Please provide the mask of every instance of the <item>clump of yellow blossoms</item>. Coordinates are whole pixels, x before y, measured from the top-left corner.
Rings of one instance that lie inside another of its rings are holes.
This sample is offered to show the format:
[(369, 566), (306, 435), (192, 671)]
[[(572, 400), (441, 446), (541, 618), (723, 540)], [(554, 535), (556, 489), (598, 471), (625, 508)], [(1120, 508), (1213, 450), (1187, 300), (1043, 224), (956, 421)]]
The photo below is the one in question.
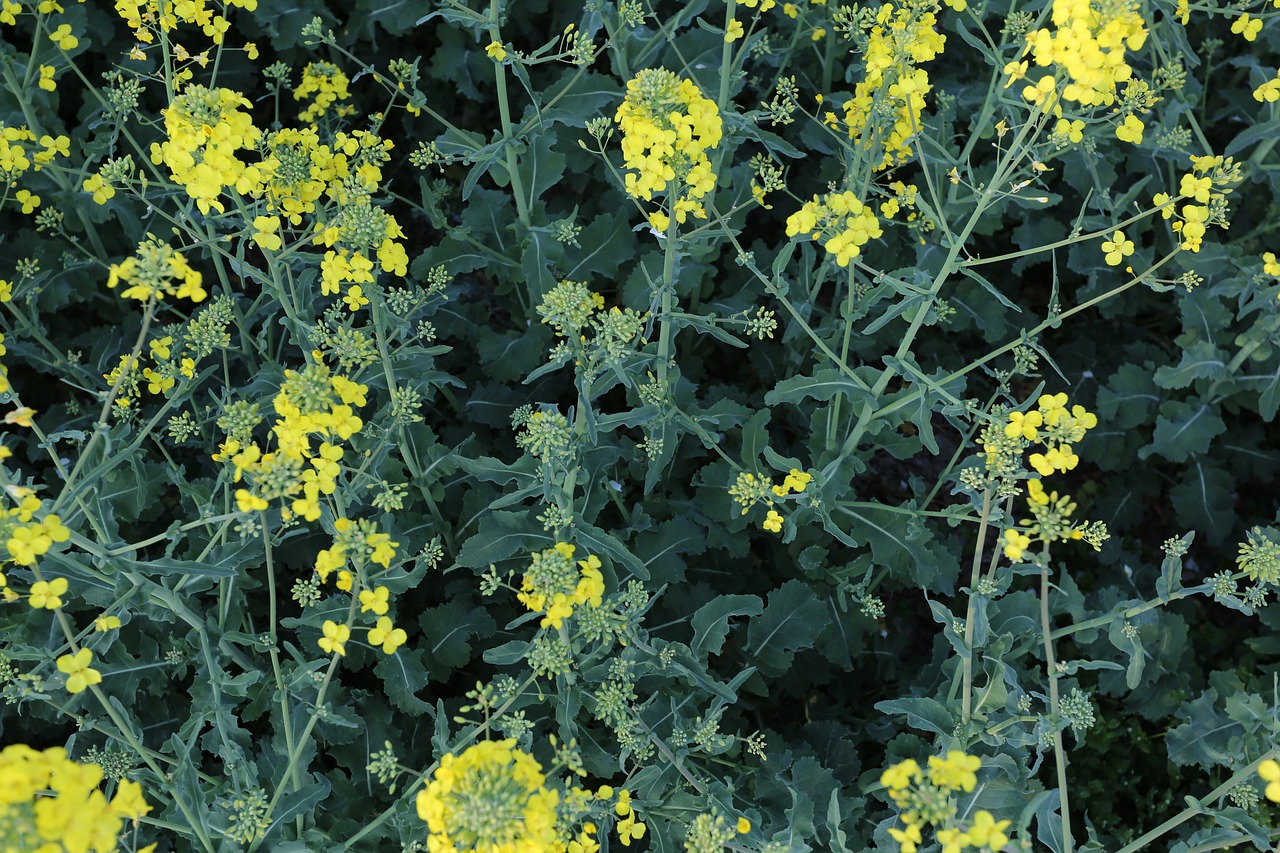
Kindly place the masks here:
[[(1145, 42), (1147, 31), (1137, 0), (1121, 0), (1111, 3), (1093, 3), (1088, 0), (1054, 0), (1052, 11), (1052, 29), (1042, 28), (1028, 33), (1023, 56), (1030, 54), (1035, 65), (1041, 68), (1056, 65), (1066, 72), (1069, 81), (1061, 90), (1061, 99), (1087, 107), (1112, 105), (1116, 100), (1118, 84), (1129, 81), (1134, 73), (1125, 58), (1125, 50), (1139, 50)], [(1055, 92), (1051, 74), (1024, 88), (1023, 97), (1030, 102), (1039, 103)], [(1022, 77), (1028, 68), (1027, 62), (1011, 62), (1004, 68), (1011, 82)]]
[[(33, 518), (34, 511), (40, 507), (42, 502), (33, 495), (28, 494), (21, 499), (18, 505), (7, 510), (0, 522), (0, 535), (4, 536), (9, 561), (22, 566), (34, 566), (37, 562), (37, 558), (47, 553), (54, 544), (68, 541), (71, 532), (62, 523), (59, 516), (51, 514), (38, 521)], [(5, 585), (2, 574), (0, 576), (0, 588)]]
[(1179, 236), (1180, 248), (1198, 253), (1209, 225), (1217, 225), (1225, 229), (1230, 225), (1227, 219), (1227, 196), (1242, 178), (1241, 167), (1229, 156), (1192, 156), (1192, 171), (1182, 174), (1179, 185), (1179, 194), (1189, 202), (1178, 207), (1168, 193), (1159, 193), (1152, 199), (1165, 220), (1174, 219), (1172, 229)]
[[(164, 2), (160, 0), (115, 0), (115, 10), (133, 31), (134, 37), (143, 43), (152, 43), (159, 32), (170, 33), (176, 30), (179, 22), (192, 24), (201, 27), (203, 33), (216, 44), (221, 44), (231, 24), (224, 16), (215, 12), (214, 5), (207, 0), (181, 0), (177, 2)], [(228, 0), (215, 6), (224, 13), (228, 6), (240, 7), (250, 12), (257, 10), (257, 0)]]
[(656, 230), (665, 231), (672, 215), (682, 224), (690, 214), (705, 219), (705, 211), (700, 201), (714, 188), (715, 178), (707, 152), (718, 147), (722, 133), (722, 123), (716, 104), (702, 95), (695, 84), (665, 69), (643, 69), (627, 84), (627, 93), (614, 118), (623, 132), (622, 149), (626, 170), (625, 185), (627, 193), (635, 198), (650, 201), (657, 195), (666, 193), (666, 211), (650, 214), (650, 223)]
[(38, 851), (42, 853), (110, 853), (117, 850), (117, 840), (127, 821), (136, 821), (152, 810), (144, 798), (139, 784), (128, 780), (121, 781), (114, 797), (109, 802), (98, 787), (104, 775), (99, 765), (71, 761), (61, 746), (38, 751), (24, 744), (14, 744), (0, 751), (0, 835), (6, 852)]
[(844, 267), (861, 253), (861, 247), (883, 234), (879, 221), (870, 205), (864, 204), (851, 190), (815, 197), (787, 219), (786, 232), (788, 237), (812, 234), (836, 260), (839, 266)]
[(973, 792), (977, 783), (976, 771), (981, 768), (981, 759), (958, 750), (950, 750), (946, 757), (929, 756), (927, 771), (911, 758), (885, 769), (880, 780), (899, 809), (905, 827), (889, 829), (890, 836), (899, 843), (902, 853), (914, 853), (923, 842), (923, 830), (932, 826), (936, 838), (946, 853), (962, 853), (967, 849), (1000, 851), (1010, 842), (1005, 830), (1012, 824), (1009, 820), (996, 821), (988, 811), (978, 810), (968, 822), (957, 819), (954, 792)]
[[(938, 30), (938, 4), (933, 0), (908, 0), (900, 4), (886, 3), (879, 8), (865, 29), (864, 78), (856, 85), (854, 97), (843, 105), (843, 119), (849, 138), (867, 147), (874, 170), (879, 171), (905, 162), (913, 154), (909, 142), (922, 128), (921, 115), (931, 86), (927, 71), (915, 66), (934, 59), (945, 47), (945, 37)], [(880, 114), (892, 116), (892, 125), (880, 123), (875, 117)], [(834, 124), (835, 113), (827, 113), (827, 124)]]
[(432, 853), (543, 853), (559, 848), (556, 829), (558, 792), (546, 788), (541, 766), (532, 756), (517, 747), (514, 738), (500, 741), (483, 741), (470, 746), (461, 755), (445, 754), (430, 783), (416, 796), (417, 815), (426, 822), (429, 831), (428, 850)]
[(147, 239), (138, 245), (136, 254), (119, 263), (110, 265), (107, 287), (113, 289), (122, 282), (128, 285), (121, 293), (124, 298), (146, 302), (164, 297), (186, 299), (196, 303), (203, 301), (208, 295), (202, 284), (203, 280), (201, 273), (190, 266), (182, 254), (149, 234)]
[[(25, 125), (10, 125), (0, 122), (0, 180), (10, 186), (15, 185), (19, 177), (30, 171), (39, 171), (42, 166), (51, 164), (56, 156), (69, 156), (70, 139), (65, 136), (54, 137), (43, 135), (39, 137)], [(30, 214), (41, 204), (41, 198), (26, 189), (18, 189), (13, 195), (24, 213)]]
[(524, 574), (518, 600), (532, 611), (545, 613), (540, 626), (559, 629), (564, 619), (569, 618), (576, 607), (587, 606), (597, 608), (601, 606), (605, 587), (599, 558), (592, 554), (583, 560), (574, 561), (576, 546), (558, 541), (554, 547), (531, 554), (531, 564)]
[(215, 208), (221, 214), (225, 209), (219, 198), (225, 188), (234, 188), (242, 195), (250, 193), (262, 179), (260, 171), (238, 157), (239, 152), (255, 149), (262, 134), (253, 124), (252, 117), (241, 109), (252, 106), (243, 95), (225, 88), (212, 89), (198, 84), (190, 84), (162, 111), (167, 137), (165, 141), (151, 144), (152, 163), (167, 165), (173, 180), (184, 188), (204, 214)]
[(321, 61), (309, 63), (304, 69), (301, 83), (293, 92), (294, 99), (300, 101), (310, 98), (315, 99), (299, 116), (303, 122), (313, 123), (325, 115), (332, 107), (335, 114), (340, 117), (354, 113), (355, 109), (352, 105), (334, 106), (338, 101), (350, 99), (349, 78), (336, 66), (328, 62)]
[(742, 515), (746, 515), (755, 504), (762, 504), (769, 509), (762, 524), (763, 529), (776, 533), (781, 533), (784, 517), (774, 509), (775, 498), (786, 498), (793, 493), (803, 493), (813, 478), (810, 474), (794, 468), (789, 471), (781, 485), (774, 484), (749, 472), (743, 472), (738, 475), (734, 484), (727, 490), (737, 503), (742, 506)]
[[(1079, 405), (1069, 407), (1066, 393), (1040, 396), (1036, 408), (1027, 412), (1010, 412), (985, 426), (982, 437), (988, 474), (996, 479), (1015, 484), (1021, 470), (1023, 453), (1038, 443), (1042, 449), (1031, 453), (1027, 461), (1042, 478), (1074, 469), (1080, 461), (1073, 448), (1098, 422), (1096, 416)], [(1019, 527), (1006, 530), (1003, 535), (1005, 556), (1014, 561), (1020, 560), (1034, 541), (1049, 543), (1061, 540), (1084, 540), (1097, 549), (1109, 537), (1102, 522), (1076, 523), (1070, 519), (1077, 506), (1067, 496), (1060, 497), (1057, 492), (1046, 493), (1041, 478), (1027, 481), (1028, 506), (1033, 518), (1021, 520)]]
[[(368, 564), (376, 564), (388, 569), (400, 543), (391, 540), (390, 535), (377, 529), (377, 525), (371, 520), (338, 518), (334, 523), (335, 535), (331, 546), (318, 552), (314, 570), (323, 585), (336, 570), (335, 586), (340, 590), (354, 595), (360, 605), (359, 613), (371, 613), (376, 622), (373, 627), (367, 628), (369, 645), (381, 648), (385, 654), (393, 654), (407, 641), (407, 633), (394, 625), (392, 618), (386, 615), (390, 608), (390, 594), (387, 587), (358, 588), (356, 584), (365, 585), (365, 569)], [(318, 645), (324, 651), (331, 654), (345, 655), (345, 644), (351, 635), (350, 626), (325, 619)]]

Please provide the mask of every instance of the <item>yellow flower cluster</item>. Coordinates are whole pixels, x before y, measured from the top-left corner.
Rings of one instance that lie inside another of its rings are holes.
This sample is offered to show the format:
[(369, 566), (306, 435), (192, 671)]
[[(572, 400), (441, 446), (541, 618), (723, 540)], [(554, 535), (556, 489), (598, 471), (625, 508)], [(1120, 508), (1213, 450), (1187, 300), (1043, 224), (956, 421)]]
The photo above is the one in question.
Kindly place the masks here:
[(355, 110), (354, 106), (347, 104), (335, 106), (338, 101), (344, 101), (350, 98), (349, 86), (350, 80), (336, 65), (328, 62), (311, 62), (304, 68), (300, 85), (292, 92), (295, 100), (301, 101), (311, 98), (312, 102), (299, 116), (302, 121), (309, 123), (315, 123), (333, 108), (334, 114), (341, 117), (353, 114)]
[[(134, 358), (129, 354), (121, 356), (117, 365), (108, 373), (103, 375), (109, 389), (114, 389), (116, 395), (112, 404), (119, 414), (130, 411), (134, 404), (142, 401), (144, 389), (153, 395), (170, 396), (180, 378), (194, 379), (198, 359), (203, 356), (198, 344), (189, 338), (180, 346), (176, 346), (172, 334), (149, 340), (147, 353)], [(143, 366), (149, 360), (151, 365)]]
[(746, 515), (755, 504), (762, 504), (769, 509), (762, 524), (762, 528), (770, 532), (781, 533), (784, 517), (774, 507), (776, 498), (786, 498), (793, 493), (798, 494), (804, 492), (813, 479), (812, 475), (794, 468), (789, 471), (781, 485), (774, 484), (749, 472), (739, 473), (733, 486), (728, 489), (729, 493), (742, 508), (741, 514)]
[(545, 613), (540, 626), (559, 629), (564, 619), (571, 617), (574, 609), (581, 606), (600, 607), (605, 587), (599, 558), (591, 554), (584, 560), (574, 561), (576, 546), (558, 541), (554, 547), (531, 554), (531, 562), (522, 579), (521, 590), (517, 597), (530, 611)]
[[(38, 521), (32, 520), (30, 514), (31, 501), (37, 508), (41, 502), (32, 495), (22, 500), (18, 506), (9, 510), (9, 515), (0, 525), (7, 526), (6, 546), (8, 551), (8, 560), (23, 566), (36, 565), (36, 558), (45, 555), (55, 543), (67, 542), (71, 533), (62, 523), (58, 516), (51, 514)], [(25, 523), (8, 525), (14, 517)], [(0, 576), (0, 587), (5, 584)]]
[(460, 755), (445, 754), (431, 780), (416, 798), (417, 815), (428, 824), (428, 853), (546, 853), (562, 846), (556, 831), (558, 792), (546, 788), (541, 766), (532, 756), (517, 747), (514, 739), (474, 743)]
[(622, 149), (626, 170), (625, 184), (627, 193), (635, 198), (650, 201), (658, 194), (667, 193), (666, 210), (650, 214), (649, 221), (656, 230), (666, 231), (671, 215), (682, 224), (690, 214), (705, 219), (705, 211), (700, 201), (714, 188), (715, 178), (707, 152), (717, 147), (722, 136), (722, 123), (716, 104), (702, 95), (695, 84), (665, 69), (643, 69), (628, 82), (626, 95), (614, 118), (623, 132)]
[[(1052, 11), (1052, 28), (1037, 29), (1027, 35), (1023, 56), (1030, 54), (1035, 65), (1042, 68), (1055, 65), (1066, 71), (1069, 81), (1062, 89), (1061, 98), (1084, 107), (1112, 105), (1116, 100), (1117, 85), (1131, 79), (1133, 72), (1125, 58), (1125, 50), (1139, 50), (1145, 42), (1147, 31), (1137, 0), (1118, 0), (1112, 3), (1093, 3), (1088, 0), (1054, 0)], [(1055, 91), (1053, 74), (1023, 88), (1023, 97), (1033, 103), (1039, 103)], [(1013, 62), (1006, 66), (1005, 72), (1013, 80), (1021, 79), (1027, 68), (1027, 62)], [(1060, 115), (1060, 105), (1054, 104), (1055, 114)]]
[[(854, 97), (843, 105), (843, 121), (850, 139), (881, 150), (871, 154), (874, 171), (884, 170), (905, 162), (912, 156), (910, 141), (922, 128), (921, 114), (926, 104), (925, 97), (932, 89), (927, 71), (915, 66), (935, 59), (944, 50), (945, 38), (940, 32), (937, 19), (938, 5), (934, 0), (908, 0), (903, 4), (886, 3), (880, 7), (866, 29), (867, 41), (864, 58), (865, 75), (855, 88)], [(882, 126), (875, 116), (884, 112), (894, 117), (892, 126)], [(836, 123), (834, 113), (827, 113), (826, 120), (829, 125)]]
[[(407, 632), (395, 626), (392, 618), (386, 615), (390, 608), (390, 592), (384, 585), (360, 590), (356, 585), (367, 586), (364, 570), (370, 562), (388, 568), (399, 543), (391, 540), (389, 534), (378, 531), (376, 524), (366, 519), (355, 520), (340, 518), (334, 522), (335, 535), (331, 546), (318, 552), (315, 564), (315, 571), (323, 585), (336, 570), (335, 584), (339, 590), (355, 594), (360, 605), (359, 613), (372, 613), (375, 625), (367, 628), (369, 645), (381, 648), (385, 654), (393, 654), (407, 641)], [(345, 655), (345, 642), (351, 637), (351, 626), (325, 619), (318, 644), (324, 652)]]
[(211, 89), (202, 85), (188, 85), (163, 111), (167, 140), (150, 145), (152, 163), (167, 165), (173, 180), (183, 187), (204, 214), (215, 208), (221, 214), (225, 209), (219, 198), (226, 187), (234, 188), (242, 195), (251, 194), (259, 185), (263, 177), (260, 170), (239, 159), (240, 152), (256, 149), (262, 133), (254, 126), (250, 115), (239, 108), (252, 106), (242, 94), (223, 88)]
[[(272, 403), (278, 418), (270, 429), (278, 449), (268, 452), (251, 439), (252, 425), (229, 437), (213, 457), (215, 461), (230, 461), (234, 468), (233, 482), (239, 483), (246, 474), (253, 488), (236, 490), (237, 503), (242, 512), (266, 510), (272, 500), (289, 501), (289, 507), (281, 510), (287, 519), (297, 514), (309, 521), (316, 521), (321, 515), (320, 496), (334, 493), (344, 451), (339, 442), (348, 440), (364, 426), (352, 407), (367, 404), (367, 387), (341, 376), (331, 375), (325, 365), (310, 365), (299, 371), (286, 370), (284, 382)], [(319, 446), (313, 449), (312, 436), (321, 438)]]
[(958, 819), (953, 794), (957, 792), (971, 793), (977, 785), (976, 771), (981, 767), (981, 759), (958, 750), (950, 750), (946, 757), (929, 756), (927, 771), (911, 758), (891, 766), (883, 772), (880, 780), (899, 809), (905, 827), (889, 829), (890, 836), (899, 843), (902, 853), (915, 853), (923, 841), (923, 830), (931, 826), (944, 853), (962, 853), (967, 849), (1000, 851), (1010, 842), (1006, 831), (1011, 824), (1010, 820), (997, 821), (988, 811), (978, 810), (967, 823)]
[(815, 197), (787, 219), (786, 232), (788, 237), (812, 234), (835, 259), (839, 266), (844, 267), (861, 253), (861, 247), (883, 234), (878, 218), (870, 205), (864, 204), (852, 191), (845, 191)]
[(152, 235), (148, 235), (147, 239), (139, 244), (135, 255), (110, 266), (107, 285), (111, 290), (122, 282), (128, 286), (122, 292), (122, 297), (148, 303), (152, 299), (170, 298), (189, 299), (197, 304), (207, 297), (201, 273), (191, 267), (182, 254)]
[[(215, 12), (208, 0), (115, 0), (114, 6), (117, 13), (133, 31), (134, 36), (139, 42), (153, 43), (157, 34), (172, 32), (182, 23), (196, 25), (216, 44), (221, 44), (231, 24), (223, 15)], [(227, 6), (235, 6), (251, 12), (257, 9), (257, 0), (227, 0), (216, 4), (224, 12)]]
[(1206, 155), (1191, 157), (1193, 170), (1180, 176), (1179, 194), (1189, 202), (1179, 208), (1167, 193), (1156, 194), (1152, 200), (1166, 220), (1176, 217), (1171, 229), (1178, 235), (1181, 248), (1198, 253), (1209, 225), (1218, 225), (1225, 229), (1229, 226), (1225, 216), (1227, 205), (1226, 196), (1232, 192), (1232, 187), (1242, 179), (1241, 167), (1230, 157)]
[[(18, 179), (28, 171), (39, 172), (41, 167), (52, 163), (57, 156), (69, 157), (69, 138), (61, 135), (54, 137), (47, 135), (38, 136), (25, 125), (11, 126), (0, 122), (0, 180), (9, 186), (16, 185)], [(25, 187), (14, 192), (13, 196), (24, 214), (32, 214), (41, 203), (41, 198)]]
[(15, 744), (0, 750), (0, 836), (5, 851), (51, 853), (110, 853), (117, 850), (117, 840), (127, 820), (135, 822), (151, 811), (137, 782), (122, 780), (110, 802), (98, 787), (104, 776), (99, 765), (71, 761), (62, 747), (53, 747), (39, 752), (24, 744)]
[[(984, 432), (984, 446), (988, 470), (1005, 477), (1013, 472), (1025, 451), (1035, 443), (1042, 444), (1043, 452), (1034, 452), (1028, 458), (1029, 463), (1042, 478), (1074, 469), (1080, 462), (1072, 447), (1097, 425), (1097, 417), (1079, 405), (1068, 407), (1068, 397), (1064, 392), (1054, 395), (1042, 395), (1037, 402), (1037, 408), (1027, 412), (1012, 412)], [(1076, 507), (1069, 497), (1059, 497), (1058, 492), (1046, 493), (1041, 479), (1031, 479), (1027, 484), (1028, 502), (1033, 518), (1021, 520), (1020, 527), (1005, 530), (1003, 536), (1005, 557), (1018, 562), (1035, 541), (1084, 540), (1098, 549), (1107, 537), (1106, 528), (1100, 523), (1075, 523), (1070, 518)]]

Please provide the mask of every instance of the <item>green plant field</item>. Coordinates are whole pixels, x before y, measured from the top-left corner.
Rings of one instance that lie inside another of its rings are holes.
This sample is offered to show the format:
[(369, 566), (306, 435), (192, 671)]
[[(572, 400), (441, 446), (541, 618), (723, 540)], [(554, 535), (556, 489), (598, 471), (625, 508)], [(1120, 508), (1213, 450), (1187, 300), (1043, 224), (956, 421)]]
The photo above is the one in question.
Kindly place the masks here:
[(0, 0), (0, 852), (405, 853), (1175, 851), (1274, 850), (1280, 837), (1280, 496), (1280, 0), (891, 0), (856, 6), (846, 0), (231, 0)]

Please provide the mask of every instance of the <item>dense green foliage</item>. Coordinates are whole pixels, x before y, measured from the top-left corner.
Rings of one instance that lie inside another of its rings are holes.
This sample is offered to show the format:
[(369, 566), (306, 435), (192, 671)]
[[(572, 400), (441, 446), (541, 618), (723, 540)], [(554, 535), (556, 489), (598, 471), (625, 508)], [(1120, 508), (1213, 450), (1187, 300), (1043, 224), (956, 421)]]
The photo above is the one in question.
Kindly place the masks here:
[[(120, 850), (378, 851), (811, 850), (1203, 850), (1273, 846), (1280, 788), (1267, 761), (1280, 753), (1277, 616), (1280, 369), (1280, 0), (1243, 6), (1149, 0), (917, 0), (893, 5), (757, 0), (210, 2), (4, 0), (0, 13), (0, 322), (7, 417), (1, 456), (0, 735), (102, 766), (114, 834), (139, 785), (151, 811), (127, 823)], [(28, 784), (20, 804), (0, 800), (0, 831), (34, 815)], [(57, 824), (48, 850), (94, 850)]]

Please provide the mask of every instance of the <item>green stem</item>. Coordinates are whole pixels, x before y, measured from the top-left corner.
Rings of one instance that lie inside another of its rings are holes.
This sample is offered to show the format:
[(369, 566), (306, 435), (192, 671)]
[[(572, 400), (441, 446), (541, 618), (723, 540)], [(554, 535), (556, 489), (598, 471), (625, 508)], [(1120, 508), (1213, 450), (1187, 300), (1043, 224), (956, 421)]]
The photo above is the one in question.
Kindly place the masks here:
[(963, 714), (962, 719), (964, 723), (968, 723), (972, 716), (973, 658), (973, 638), (974, 632), (977, 589), (981, 575), (981, 565), (993, 497), (992, 491), (989, 487), (984, 493), (979, 528), (972, 561), (970, 588), (966, 613), (964, 638), (966, 654), (963, 660)]
[[(505, 162), (517, 208), (518, 218), (526, 229), (530, 226), (529, 201), (526, 197), (512, 144), (514, 137), (509, 107), (505, 66), (499, 62), (495, 62), (495, 77), (501, 126), (504, 140), (506, 144), (504, 150)], [(489, 18), (489, 33), (492, 41), (502, 43), (499, 27), (499, 0), (491, 0)]]
[(1135, 853), (1166, 833), (1192, 818), (1202, 814), (1208, 805), (1226, 795), (1232, 788), (1256, 775), (1258, 767), (1265, 761), (1275, 757), (1280, 748), (1274, 747), (1264, 754), (1236, 772), (1225, 782), (1197, 800), (1187, 796), (1188, 807), (1178, 814), (1149, 831), (1120, 849), (1115, 853)]
[(1040, 597), (1041, 625), (1050, 697), (1050, 721), (1054, 728), (1053, 736), (1055, 760), (1060, 798), (1060, 813), (1064, 853), (1071, 853), (1073, 846), (1071, 830), (1066, 770), (1066, 759), (1063, 747), (1062, 732), (1059, 726), (1060, 712), (1057, 669), (1053, 646), (1049, 608), (1050, 583), (1048, 561), (1048, 542), (1044, 552), (1045, 563), (1041, 570), (1041, 588)]
[[(269, 651), (276, 688), (279, 693), (279, 700), (287, 751), (292, 755), (295, 751), (291, 717), (288, 701), (288, 694), (284, 681), (279, 659), (277, 629), (277, 599), (273, 555), (265, 512), (259, 512), (265, 555), (265, 565), (267, 576), (269, 619), (268, 631), (270, 643)], [(296, 764), (292, 762), (289, 769), (294, 790), (301, 790), (301, 779)]]
[[(669, 397), (666, 386), (670, 361), (672, 357), (672, 341), (671, 314), (673, 310), (674, 282), (674, 270), (678, 239), (676, 218), (672, 215), (668, 220), (665, 247), (662, 282), (660, 330), (658, 354), (658, 386)], [(674, 186), (669, 186), (668, 196), (672, 198)]]

